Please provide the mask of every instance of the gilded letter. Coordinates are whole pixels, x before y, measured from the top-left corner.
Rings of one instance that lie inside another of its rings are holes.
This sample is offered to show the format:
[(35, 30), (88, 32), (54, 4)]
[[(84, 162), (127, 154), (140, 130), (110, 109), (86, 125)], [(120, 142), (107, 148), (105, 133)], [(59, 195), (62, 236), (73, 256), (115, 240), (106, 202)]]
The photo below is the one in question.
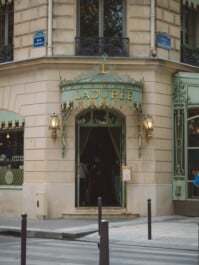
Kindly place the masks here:
[(80, 99), (81, 97), (79, 95), (79, 91), (77, 89), (75, 99)]
[(83, 97), (83, 99), (88, 98), (86, 99), (90, 99), (89, 94), (88, 96), (88, 91), (85, 91)]
[(120, 99), (125, 99), (126, 97), (126, 92), (125, 94), (126, 91), (121, 90), (120, 93)]
[(111, 98), (113, 99), (118, 97), (118, 91), (116, 90), (112, 90), (112, 94)]
[(128, 91), (128, 100), (133, 100), (133, 92), (132, 91)]
[(97, 90), (92, 89), (91, 92), (92, 92), (91, 97), (93, 99), (94, 99), (98, 98), (99, 94)]

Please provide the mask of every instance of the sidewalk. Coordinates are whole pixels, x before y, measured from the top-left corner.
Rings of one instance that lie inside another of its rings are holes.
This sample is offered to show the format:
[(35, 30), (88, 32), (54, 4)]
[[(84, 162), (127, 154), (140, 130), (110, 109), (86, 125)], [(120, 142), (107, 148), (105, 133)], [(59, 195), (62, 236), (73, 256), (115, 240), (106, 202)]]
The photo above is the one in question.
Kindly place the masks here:
[[(145, 246), (170, 248), (183, 249), (198, 250), (199, 217), (189, 217), (177, 216), (152, 217), (152, 239), (148, 241), (148, 231), (147, 218), (141, 217), (130, 219), (109, 219), (109, 243), (121, 244)], [(99, 242), (98, 227), (98, 218), (74, 218), (71, 217), (66, 219), (53, 219), (40, 221), (27, 219), (27, 237), (34, 237), (49, 238), (60, 239), (78, 239), (88, 241)], [(21, 218), (10, 218), (0, 217), (0, 234), (15, 234), (20, 235), (21, 229)]]

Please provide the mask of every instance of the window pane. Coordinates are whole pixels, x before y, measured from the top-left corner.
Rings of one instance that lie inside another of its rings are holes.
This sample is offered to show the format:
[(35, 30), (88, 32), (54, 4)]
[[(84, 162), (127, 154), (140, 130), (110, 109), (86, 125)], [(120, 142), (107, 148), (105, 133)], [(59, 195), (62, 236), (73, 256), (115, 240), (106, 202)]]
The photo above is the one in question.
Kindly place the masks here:
[(16, 129), (17, 130), (7, 129), (9, 130), (4, 130), (0, 132), (0, 185), (22, 185), (23, 183), (23, 163), (24, 159), (23, 156), (24, 152), (23, 135), (23, 131)]
[(23, 164), (23, 133), (22, 131), (18, 131), (18, 132), (10, 130), (11, 131), (6, 131), (2, 133), (0, 133), (0, 154), (1, 165), (3, 160), (4, 167), (7, 164), (11, 164), (11, 167), (15, 168), (19, 168), (20, 167), (18, 166)]
[(104, 37), (109, 37), (122, 38), (122, 31), (123, 13), (123, 9), (122, 0), (107, 0), (105, 1), (104, 2)]
[(188, 146), (191, 147), (199, 147), (199, 109), (197, 108), (193, 108), (195, 109), (189, 109), (188, 112), (188, 119), (189, 117), (188, 124)]
[(195, 149), (193, 150), (189, 150), (188, 153), (189, 164), (188, 165), (188, 178), (189, 180), (193, 180), (194, 178), (196, 173), (199, 172), (199, 150), (195, 150)]
[(83, 37), (98, 37), (99, 33), (99, 11), (98, 0), (80, 0), (80, 36)]
[(194, 119), (189, 120), (188, 125), (188, 146), (191, 147), (199, 147), (199, 117)]
[(0, 46), (4, 45), (5, 37), (5, 17), (3, 13), (3, 11), (2, 13), (0, 9)]
[(188, 178), (187, 176), (188, 180), (187, 186), (188, 190), (188, 198), (191, 198), (199, 196), (199, 189), (194, 186), (192, 182), (194, 179), (196, 174), (199, 173), (199, 108), (192, 108), (188, 110)]
[(198, 25), (199, 13), (198, 9), (187, 7), (183, 5), (182, 7), (181, 18), (181, 30), (182, 30), (181, 34), (181, 38), (182, 44), (187, 44), (191, 46), (193, 48), (197, 47), (199, 43), (198, 42), (198, 37), (197, 39), (198, 31)]
[(188, 197), (190, 198), (194, 198), (195, 197), (199, 198), (199, 188), (195, 187), (192, 183), (188, 183)]
[(10, 4), (9, 9), (8, 13), (9, 11), (8, 18), (8, 44), (11, 45), (13, 44), (13, 30), (14, 20), (13, 9), (13, 5), (11, 5)]

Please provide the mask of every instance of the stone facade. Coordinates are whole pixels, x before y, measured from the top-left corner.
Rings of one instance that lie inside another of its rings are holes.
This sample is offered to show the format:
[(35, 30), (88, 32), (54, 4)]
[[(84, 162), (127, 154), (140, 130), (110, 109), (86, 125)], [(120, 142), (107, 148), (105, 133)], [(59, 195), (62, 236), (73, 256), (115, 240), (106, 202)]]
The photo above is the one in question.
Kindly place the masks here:
[[(48, 18), (48, 0), (14, 0), (14, 61), (6, 64), (0, 64), (0, 108), (18, 113), (25, 118), (24, 143), (24, 182), (21, 189), (15, 190), (9, 187), (0, 190), (1, 201), (0, 214), (7, 215), (19, 215), (23, 209), (32, 218), (37, 218), (38, 211), (36, 203), (39, 193), (45, 193), (47, 204), (47, 218), (61, 217), (63, 214), (96, 213), (96, 209), (90, 208), (80, 209), (75, 206), (75, 166), (76, 160), (75, 119), (80, 111), (74, 109), (68, 119), (65, 138), (66, 144), (66, 153), (63, 159), (61, 152), (61, 131), (56, 141), (52, 140), (48, 126), (50, 114), (56, 112), (61, 118), (60, 105), (60, 77), (70, 80), (80, 75), (91, 72), (94, 65), (101, 64), (101, 57), (75, 57), (75, 38), (77, 34), (77, 6), (75, 0), (53, 0), (52, 13), (52, 56), (48, 56)], [(154, 121), (154, 128), (152, 140), (144, 137), (145, 133), (142, 127), (142, 156), (138, 156), (138, 133), (135, 112), (119, 110), (125, 117), (126, 123), (126, 163), (132, 170), (132, 180), (126, 184), (126, 208), (118, 208), (117, 212), (146, 215), (146, 200), (151, 197), (153, 215), (167, 215), (173, 213), (172, 191), (172, 74), (179, 70), (186, 71), (198, 71), (193, 67), (180, 64), (180, 0), (173, 0), (167, 1), (157, 0), (155, 8), (155, 43), (158, 32), (166, 32), (171, 39), (172, 46), (171, 50), (156, 48), (154, 59), (151, 55), (151, 0), (126, 0), (126, 35), (129, 39), (129, 58), (108, 58), (108, 63), (115, 67), (115, 71), (121, 76), (127, 73), (136, 80), (144, 79), (143, 99), (143, 115), (152, 114)], [(46, 46), (38, 48), (33, 48), (33, 36), (37, 30), (42, 30), (46, 35)]]

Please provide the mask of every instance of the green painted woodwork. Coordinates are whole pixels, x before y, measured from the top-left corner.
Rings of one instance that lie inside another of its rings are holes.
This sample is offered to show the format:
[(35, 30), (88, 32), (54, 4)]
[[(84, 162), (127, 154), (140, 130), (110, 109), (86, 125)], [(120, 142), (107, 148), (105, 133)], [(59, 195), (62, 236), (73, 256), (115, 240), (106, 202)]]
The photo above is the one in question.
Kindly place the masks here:
[(24, 117), (23, 117), (20, 115), (14, 112), (9, 111), (5, 110), (0, 110), (0, 129), (2, 128), (6, 129), (4, 128), (11, 128), (24, 126)]
[[(173, 83), (173, 200), (184, 200), (194, 198), (195, 200), (195, 197), (199, 199), (199, 197), (193, 195), (198, 193), (194, 191), (192, 181), (194, 177), (194, 172), (198, 170), (199, 164), (199, 157), (197, 162), (196, 156), (199, 151), (199, 138), (198, 129), (194, 127), (196, 127), (198, 123), (199, 111), (199, 73), (192, 73), (180, 72), (174, 76)], [(193, 165), (193, 158), (194, 160), (197, 165)], [(192, 140), (193, 144), (190, 144)]]

